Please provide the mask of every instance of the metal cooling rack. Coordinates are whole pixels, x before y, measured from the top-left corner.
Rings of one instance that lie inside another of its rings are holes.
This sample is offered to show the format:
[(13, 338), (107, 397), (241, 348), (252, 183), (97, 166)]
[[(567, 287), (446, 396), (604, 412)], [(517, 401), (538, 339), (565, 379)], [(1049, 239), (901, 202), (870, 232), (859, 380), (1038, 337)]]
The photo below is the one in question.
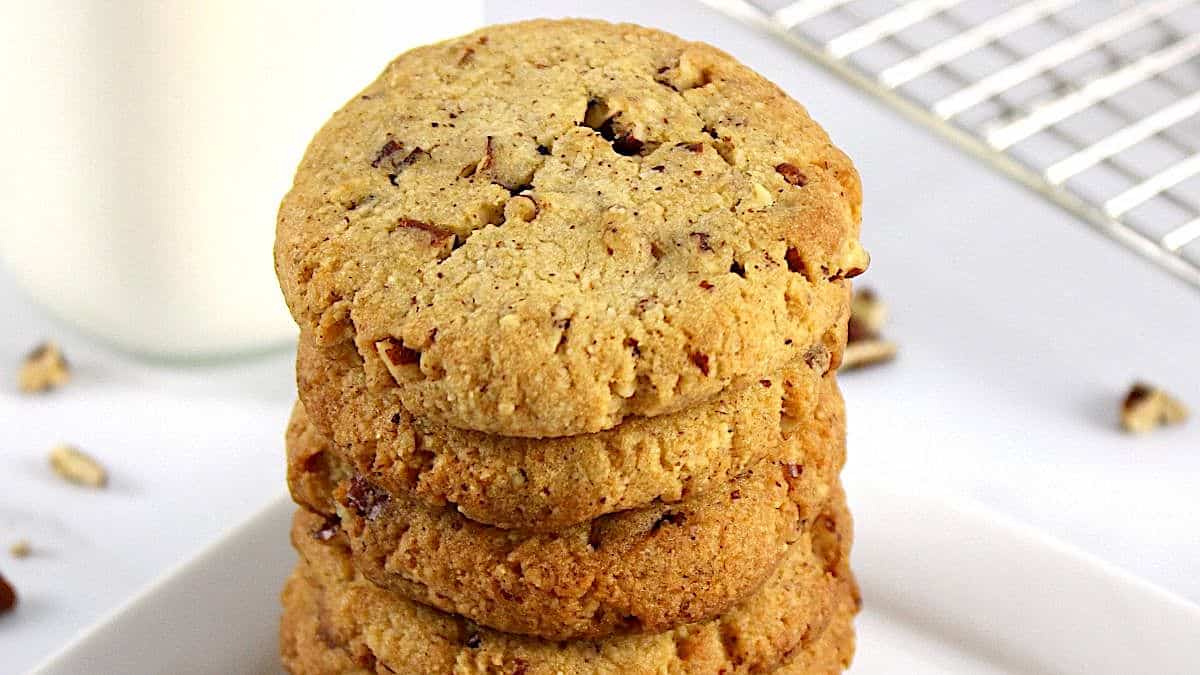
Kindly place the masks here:
[(948, 138), (1093, 225), (1097, 229), (1200, 289), (1200, 0), (1117, 1), (1113, 0), (1026, 0), (1022, 3), (975, 0), (703, 0), (706, 4), (765, 29), (848, 80)]

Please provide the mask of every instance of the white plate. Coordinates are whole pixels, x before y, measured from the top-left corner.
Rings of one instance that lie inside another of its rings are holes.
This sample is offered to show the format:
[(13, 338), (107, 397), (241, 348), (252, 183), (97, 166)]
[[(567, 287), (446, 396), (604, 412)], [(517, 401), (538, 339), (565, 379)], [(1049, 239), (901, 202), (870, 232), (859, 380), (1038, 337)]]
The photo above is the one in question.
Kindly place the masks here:
[[(859, 645), (852, 673), (995, 673), (1180, 674), (1200, 672), (1200, 608), (974, 505), (950, 504), (933, 498), (904, 495), (876, 486), (855, 484), (848, 487), (856, 524), (854, 563), (867, 602), (858, 621)], [(279, 500), (193, 560), (167, 576), (34, 671), (48, 675), (88, 673), (279, 673), (277, 650), (278, 592), (295, 559), (287, 541), (292, 504)]]

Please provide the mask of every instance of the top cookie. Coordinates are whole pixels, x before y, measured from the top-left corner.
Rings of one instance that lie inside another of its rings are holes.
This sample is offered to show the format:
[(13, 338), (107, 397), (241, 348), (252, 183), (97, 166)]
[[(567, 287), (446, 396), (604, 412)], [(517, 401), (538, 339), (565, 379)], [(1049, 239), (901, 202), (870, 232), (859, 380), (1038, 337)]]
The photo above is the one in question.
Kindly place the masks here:
[(710, 398), (732, 383), (772, 373), (800, 356), (835, 319), (843, 284), (866, 267), (868, 257), (856, 241), (862, 191), (853, 165), (800, 106), (769, 82), (713, 47), (637, 26), (571, 19), (502, 25), (403, 54), (317, 133), (280, 208), (275, 255), (281, 286), (295, 319), (323, 345), (354, 340), (373, 386), (397, 386), (409, 411), (453, 426), (514, 436), (561, 436), (609, 429), (628, 415), (658, 416)]

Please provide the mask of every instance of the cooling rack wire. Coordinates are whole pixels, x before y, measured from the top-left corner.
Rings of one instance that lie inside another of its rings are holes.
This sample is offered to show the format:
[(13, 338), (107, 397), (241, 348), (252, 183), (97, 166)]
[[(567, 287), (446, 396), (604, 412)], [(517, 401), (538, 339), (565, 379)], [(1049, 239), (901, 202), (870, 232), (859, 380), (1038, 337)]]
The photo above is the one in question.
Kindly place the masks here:
[(971, 0), (701, 0), (707, 4), (762, 29), (1071, 212), (1099, 231), (1200, 289), (1200, 0), (1117, 1), (1113, 0), (1029, 0), (1022, 2)]

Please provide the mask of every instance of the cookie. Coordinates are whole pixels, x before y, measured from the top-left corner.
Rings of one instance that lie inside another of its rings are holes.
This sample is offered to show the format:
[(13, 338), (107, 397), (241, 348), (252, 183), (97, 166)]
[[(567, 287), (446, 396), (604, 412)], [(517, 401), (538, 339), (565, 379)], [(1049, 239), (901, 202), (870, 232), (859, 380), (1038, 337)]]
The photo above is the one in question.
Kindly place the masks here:
[[(360, 635), (343, 638), (331, 631), (329, 619), (322, 620), (321, 603), (322, 591), (297, 571), (288, 581), (283, 595), (284, 607), (280, 633), (282, 658), (288, 671), (294, 675), (389, 675), (403, 671), (380, 662)], [(773, 671), (778, 675), (837, 675), (849, 667), (855, 648), (853, 621), (857, 608), (856, 593), (845, 589), (839, 591), (838, 608), (828, 627), (796, 652), (792, 660)], [(587, 662), (582, 660), (572, 668), (553, 671), (555, 675), (611, 673), (707, 673), (705, 659), (681, 660), (664, 671), (655, 671), (652, 656), (639, 663), (627, 658)], [(447, 673), (523, 673), (527, 675), (549, 671), (526, 665), (522, 671), (519, 661), (513, 663), (481, 664), (466, 660), (460, 665), (444, 657), (438, 660), (448, 667)], [(726, 673), (746, 672), (746, 668), (736, 666)]]
[(310, 424), (302, 406), (298, 401), (294, 406), (286, 431), (286, 479), (293, 501), (317, 513), (334, 514), (336, 507), (333, 495), (338, 483), (351, 478), (354, 474), (353, 468), (332, 450), (330, 444), (320, 432)]
[[(281, 647), (284, 664), (294, 675), (337, 673), (520, 673), (524, 675), (558, 674), (727, 673), (770, 672), (787, 662), (790, 674), (834, 672), (835, 663), (847, 664), (853, 648), (852, 615), (857, 611), (857, 590), (847, 564), (853, 528), (839, 491), (826, 514), (815, 520), (803, 547), (797, 545), (766, 582), (753, 594), (720, 617), (654, 634), (623, 635), (595, 641), (554, 642), (491, 631), (463, 618), (447, 614), (401, 598), (375, 586), (356, 571), (345, 543), (339, 536), (323, 542), (308, 533), (321, 519), (302, 511), (296, 517), (292, 538), (303, 559), (284, 590)], [(801, 594), (796, 589), (820, 587), (819, 593)]]
[(589, 20), (539, 21), (498, 26), (405, 53), (331, 118), (311, 143), (279, 212), (275, 250), (277, 274), (292, 315), (321, 347), (354, 342), (372, 388), (394, 387), (411, 413), (460, 428), (510, 436), (551, 437), (602, 431), (633, 415), (664, 415), (712, 399), (729, 386), (757, 381), (798, 360), (836, 319), (848, 280), (866, 268), (868, 257), (857, 241), (862, 187), (852, 164), (802, 108), (774, 85), (715, 48), (650, 29)]
[(856, 643), (853, 619), (861, 607), (861, 600), (856, 587), (850, 585), (850, 591), (840, 594), (834, 616), (828, 627), (810, 645), (796, 653), (792, 659), (774, 671), (778, 675), (838, 675), (848, 669), (853, 659)]
[[(796, 425), (806, 431), (788, 435), (784, 460), (763, 462), (718, 490), (674, 504), (654, 504), (553, 531), (505, 530), (474, 522), (450, 507), (431, 507), (406, 492), (393, 493), (362, 477), (339, 483), (336, 514), (329, 510), (330, 495), (322, 491), (338, 481), (316, 474), (326, 469), (344, 477), (353, 471), (339, 464), (339, 456), (319, 434), (309, 432), (289, 435), (289, 483), (298, 502), (315, 512), (339, 518), (356, 551), (356, 561), (367, 577), (406, 596), (503, 631), (558, 639), (601, 636), (617, 632), (662, 630), (674, 624), (714, 616), (749, 591), (779, 560), (784, 549), (798, 537), (801, 528), (827, 501), (845, 458), (844, 411), (834, 379), (826, 378), (816, 412)], [(302, 416), (291, 427), (304, 430)]]
[[(503, 631), (555, 639), (594, 638), (618, 632), (658, 632), (676, 624), (715, 616), (747, 593), (776, 566), (786, 548), (800, 538), (802, 526), (825, 504), (844, 459), (844, 441), (838, 434), (832, 442), (812, 447), (792, 440), (792, 457), (783, 462), (764, 462), (718, 491), (671, 505), (658, 504), (605, 516), (590, 522), (547, 533), (500, 529), (473, 522), (450, 508), (432, 508), (404, 493), (392, 494), (360, 477), (340, 483), (336, 514), (355, 551), (355, 561), (366, 577), (403, 595)], [(330, 497), (320, 494), (300, 503), (321, 514)], [(292, 467), (303, 457), (336, 455), (291, 447)], [(312, 479), (312, 485), (329, 485), (329, 479)], [(831, 432), (843, 429), (838, 416)]]
[[(552, 531), (591, 520), (602, 515), (656, 502), (673, 503), (717, 489), (759, 462), (782, 457), (785, 434), (826, 434), (841, 427), (828, 421), (842, 407), (832, 404), (810, 424), (798, 423), (811, 417), (820, 396), (838, 397), (832, 377), (821, 379), (831, 360), (825, 347), (815, 349), (804, 359), (747, 386), (734, 388), (699, 406), (656, 418), (633, 418), (611, 430), (586, 435), (549, 439), (502, 437), (458, 429), (416, 417), (405, 410), (395, 390), (369, 391), (353, 347), (318, 348), (304, 333), (299, 344), (297, 363), (298, 390), (309, 419), (363, 475), (392, 493), (406, 492), (433, 506), (452, 506), (473, 520), (505, 528)], [(838, 345), (838, 331), (832, 332), (829, 344)], [(293, 425), (288, 434), (299, 433), (304, 427)]]

